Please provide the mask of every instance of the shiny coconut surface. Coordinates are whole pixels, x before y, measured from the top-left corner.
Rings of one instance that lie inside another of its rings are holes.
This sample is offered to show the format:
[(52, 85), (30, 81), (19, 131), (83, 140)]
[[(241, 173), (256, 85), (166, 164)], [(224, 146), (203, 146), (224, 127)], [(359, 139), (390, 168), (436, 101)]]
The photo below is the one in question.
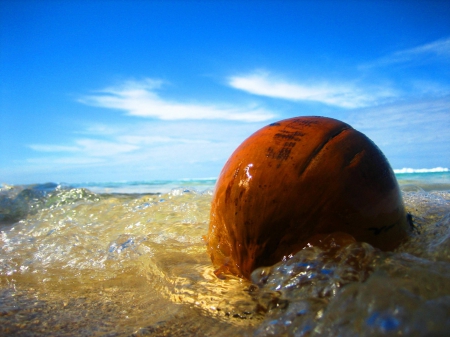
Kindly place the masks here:
[(271, 265), (291, 256), (308, 245), (314, 245), (332, 233), (336, 242), (349, 242), (348, 235), (359, 241), (368, 243), (383, 250), (393, 250), (407, 235), (408, 228), (403, 202), (395, 176), (387, 160), (375, 144), (363, 134), (341, 121), (322, 117), (297, 117), (271, 124), (254, 133), (237, 148), (225, 165), (218, 179), (211, 209), (209, 231), (206, 239), (211, 259), (218, 269), (216, 274), (229, 273), (242, 277), (249, 278), (252, 271), (258, 267)]

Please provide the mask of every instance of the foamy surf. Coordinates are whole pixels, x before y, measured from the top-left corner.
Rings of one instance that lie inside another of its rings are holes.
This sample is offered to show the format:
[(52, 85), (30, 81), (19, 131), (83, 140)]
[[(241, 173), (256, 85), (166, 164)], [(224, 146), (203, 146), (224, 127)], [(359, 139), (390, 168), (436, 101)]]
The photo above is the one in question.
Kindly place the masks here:
[[(201, 236), (207, 233), (213, 181), (196, 182), (186, 187), (185, 182), (155, 183), (118, 183), (108, 188), (120, 192), (120, 186), (130, 186), (132, 193), (95, 193), (91, 187), (105, 188), (104, 183), (91, 183), (90, 188), (60, 184), (40, 184), (21, 186), (2, 186), (0, 194), (0, 334), (20, 336), (76, 335), (157, 336), (182, 336), (186, 335), (215, 336), (264, 336), (285, 335), (289, 336), (350, 335), (380, 336), (403, 335), (444, 335), (449, 331), (450, 303), (450, 188), (429, 190), (410, 184), (401, 185), (407, 211), (411, 213), (415, 227), (411, 231), (409, 240), (394, 252), (382, 252), (365, 243), (356, 243), (335, 252), (312, 248), (302, 250), (291, 259), (255, 272), (250, 282), (231, 277), (224, 280), (216, 277)], [(167, 187), (181, 184), (167, 193), (153, 192), (136, 193), (135, 187)], [(448, 172), (419, 173), (423, 177), (432, 177), (437, 174), (449, 176)], [(330, 253), (339, 258), (330, 260)]]
[(449, 172), (449, 170), (448, 168), (440, 167), (437, 167), (433, 168), (421, 168), (419, 169), (409, 168), (395, 169), (393, 170), (395, 174), (399, 174), (418, 173), (434, 173)]

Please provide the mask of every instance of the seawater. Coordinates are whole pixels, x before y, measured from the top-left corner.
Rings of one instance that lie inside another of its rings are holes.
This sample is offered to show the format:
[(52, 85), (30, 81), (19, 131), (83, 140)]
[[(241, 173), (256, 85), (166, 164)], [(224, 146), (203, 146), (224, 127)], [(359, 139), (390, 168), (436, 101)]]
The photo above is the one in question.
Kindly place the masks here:
[(216, 277), (202, 238), (207, 232), (215, 179), (123, 183), (42, 184), (19, 186), (2, 185), (0, 192), (0, 336), (314, 336), (447, 336), (450, 332), (450, 172), (430, 173), (405, 173), (397, 175), (407, 210), (412, 214), (414, 226), (407, 241), (394, 252), (382, 252), (366, 243), (358, 242), (345, 247), (306, 248), (287, 261), (255, 270), (251, 282), (230, 276), (223, 280)]

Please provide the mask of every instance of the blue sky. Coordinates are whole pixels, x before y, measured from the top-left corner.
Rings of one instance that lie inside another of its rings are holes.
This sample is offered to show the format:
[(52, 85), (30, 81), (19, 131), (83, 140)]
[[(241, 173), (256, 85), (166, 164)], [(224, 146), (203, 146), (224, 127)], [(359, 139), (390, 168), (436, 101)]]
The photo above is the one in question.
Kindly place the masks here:
[(106, 1), (0, 1), (0, 182), (12, 184), (46, 182), (123, 181), (216, 177), (233, 150), (254, 131), (274, 121), (301, 115), (320, 115), (341, 119), (367, 135), (381, 148), (394, 168), (417, 168), (450, 167), (450, 1)]

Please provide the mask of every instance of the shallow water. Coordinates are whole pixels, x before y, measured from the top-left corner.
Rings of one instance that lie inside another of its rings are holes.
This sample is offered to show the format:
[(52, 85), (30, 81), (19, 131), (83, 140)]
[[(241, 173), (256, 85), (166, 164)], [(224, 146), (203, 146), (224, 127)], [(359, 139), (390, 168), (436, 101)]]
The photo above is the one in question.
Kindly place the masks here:
[(412, 214), (415, 227), (411, 232), (410, 239), (394, 252), (384, 253), (365, 243), (354, 243), (349, 246), (324, 249), (316, 247), (303, 249), (290, 260), (254, 271), (251, 282), (231, 277), (219, 279), (215, 276), (202, 237), (207, 232), (212, 192), (191, 185), (187, 188), (176, 188), (165, 194), (141, 194), (95, 193), (87, 189), (52, 184), (29, 186), (3, 186), (0, 195), (0, 335), (29, 336), (146, 336), (231, 336), (235, 335), (254, 336), (399, 336), (446, 336), (450, 331), (450, 195), (448, 187), (436, 188), (429, 184), (401, 183), (407, 210)]

